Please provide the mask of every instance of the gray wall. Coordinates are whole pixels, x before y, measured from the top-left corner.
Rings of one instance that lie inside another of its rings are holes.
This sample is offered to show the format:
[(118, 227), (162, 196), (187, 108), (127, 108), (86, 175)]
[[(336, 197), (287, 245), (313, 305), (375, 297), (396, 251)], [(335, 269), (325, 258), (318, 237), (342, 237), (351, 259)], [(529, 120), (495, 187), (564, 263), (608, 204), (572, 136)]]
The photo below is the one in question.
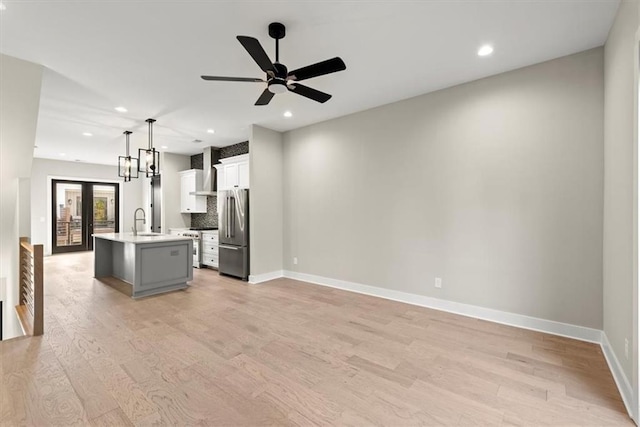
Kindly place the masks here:
[[(284, 133), (284, 269), (482, 306), (551, 320), (601, 329), (602, 323), (603, 117), (603, 48), (599, 48)], [(443, 289), (434, 289), (434, 277), (443, 278)], [(292, 257), (298, 257), (299, 265), (293, 265)]]
[(250, 269), (251, 275), (255, 275), (280, 271), (283, 267), (283, 149), (282, 134), (253, 124), (250, 141), (250, 224)]
[(622, 1), (617, 16), (605, 46), (605, 80), (604, 141), (604, 269), (603, 301), (604, 309), (604, 330), (615, 354), (631, 383), (633, 360), (625, 358), (624, 340), (635, 341), (633, 334), (633, 276), (634, 260), (633, 256), (634, 164), (634, 127), (638, 117), (634, 117), (635, 87), (635, 38), (639, 23), (638, 16), (638, 1)]
[(51, 202), (51, 183), (49, 178), (64, 178), (88, 181), (94, 180), (120, 183), (120, 232), (129, 232), (133, 224), (133, 215), (136, 208), (144, 206), (142, 195), (142, 188), (138, 180), (134, 179), (130, 182), (124, 183), (117, 175), (117, 167), (113, 166), (35, 158), (31, 174), (31, 227), (32, 241), (39, 244), (43, 244), (45, 255), (51, 255)]

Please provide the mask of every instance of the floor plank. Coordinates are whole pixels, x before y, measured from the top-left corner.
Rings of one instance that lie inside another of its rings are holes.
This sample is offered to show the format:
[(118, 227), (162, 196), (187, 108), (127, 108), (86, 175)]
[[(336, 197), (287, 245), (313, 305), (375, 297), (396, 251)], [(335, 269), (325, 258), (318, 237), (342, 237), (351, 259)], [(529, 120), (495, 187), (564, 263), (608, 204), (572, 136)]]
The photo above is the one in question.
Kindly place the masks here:
[(601, 351), (597, 345), (282, 278), (256, 287), (218, 274), (211, 270), (194, 270), (194, 279), (189, 289), (133, 301), (111, 285), (92, 278), (93, 253), (55, 255), (45, 259), (45, 336), (0, 342), (0, 425), (137, 425), (406, 425), (632, 425)]

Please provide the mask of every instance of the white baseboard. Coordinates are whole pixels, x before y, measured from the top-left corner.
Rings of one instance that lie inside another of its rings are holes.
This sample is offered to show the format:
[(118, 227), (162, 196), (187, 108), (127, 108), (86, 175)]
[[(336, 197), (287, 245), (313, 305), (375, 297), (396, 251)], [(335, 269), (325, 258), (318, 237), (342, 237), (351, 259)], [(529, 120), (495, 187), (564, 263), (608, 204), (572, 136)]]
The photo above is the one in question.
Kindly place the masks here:
[(602, 340), (601, 345), (604, 355), (619, 391), (621, 395), (629, 416), (633, 418), (632, 404), (633, 400), (633, 389), (626, 376), (618, 359), (612, 349), (606, 334), (602, 331)]
[(257, 284), (276, 279), (284, 276), (283, 270), (279, 270), (271, 272), (255, 275), (249, 275), (249, 284)]
[(285, 270), (284, 277), (368, 295), (434, 309), (517, 327), (600, 344), (602, 334), (601, 330), (548, 320), (486, 308), (478, 306), (451, 301), (420, 295), (335, 279)]

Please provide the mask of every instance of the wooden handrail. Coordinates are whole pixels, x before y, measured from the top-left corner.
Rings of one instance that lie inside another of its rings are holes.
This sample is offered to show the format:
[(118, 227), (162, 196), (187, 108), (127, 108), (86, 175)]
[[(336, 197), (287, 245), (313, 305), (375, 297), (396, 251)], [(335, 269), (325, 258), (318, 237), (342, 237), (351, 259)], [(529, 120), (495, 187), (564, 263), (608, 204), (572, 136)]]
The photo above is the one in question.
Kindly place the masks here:
[(25, 334), (34, 336), (43, 335), (44, 318), (43, 307), (44, 303), (43, 284), (43, 245), (32, 245), (27, 237), (20, 237), (19, 248), (19, 303), (15, 308), (23, 330)]

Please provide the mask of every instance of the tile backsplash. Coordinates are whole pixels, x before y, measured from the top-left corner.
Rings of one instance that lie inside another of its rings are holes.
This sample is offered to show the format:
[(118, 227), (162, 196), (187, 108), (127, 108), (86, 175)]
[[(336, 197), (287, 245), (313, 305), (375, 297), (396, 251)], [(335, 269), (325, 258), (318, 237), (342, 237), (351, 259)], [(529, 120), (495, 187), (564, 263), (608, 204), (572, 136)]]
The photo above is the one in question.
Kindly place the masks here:
[(199, 153), (201, 154), (192, 155), (190, 159), (191, 161), (191, 169), (203, 169), (203, 153)]
[(195, 213), (191, 214), (191, 227), (218, 227), (217, 202), (217, 196), (207, 196), (207, 213)]
[[(191, 214), (191, 227), (218, 227), (217, 202), (217, 196), (207, 196), (207, 213), (195, 213)], [(225, 147), (220, 148), (220, 158), (225, 158), (248, 153), (249, 151), (249, 142), (245, 141), (240, 143)], [(201, 152), (200, 154), (192, 155), (190, 159), (192, 169), (203, 169), (203, 155)]]
[(249, 141), (242, 142), (232, 145), (225, 147), (220, 148), (220, 158), (225, 158), (249, 153)]

